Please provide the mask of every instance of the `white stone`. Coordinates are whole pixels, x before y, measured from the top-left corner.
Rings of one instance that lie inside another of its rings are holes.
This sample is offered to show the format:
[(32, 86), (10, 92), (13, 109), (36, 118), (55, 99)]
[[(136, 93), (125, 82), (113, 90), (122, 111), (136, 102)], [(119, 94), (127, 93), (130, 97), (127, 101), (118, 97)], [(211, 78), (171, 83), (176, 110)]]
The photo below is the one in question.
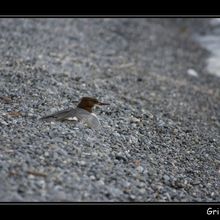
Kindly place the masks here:
[(198, 77), (198, 73), (193, 69), (188, 69), (187, 72), (187, 74), (191, 76)]
[(145, 169), (141, 166), (139, 166), (136, 168), (138, 172), (142, 173), (144, 170)]

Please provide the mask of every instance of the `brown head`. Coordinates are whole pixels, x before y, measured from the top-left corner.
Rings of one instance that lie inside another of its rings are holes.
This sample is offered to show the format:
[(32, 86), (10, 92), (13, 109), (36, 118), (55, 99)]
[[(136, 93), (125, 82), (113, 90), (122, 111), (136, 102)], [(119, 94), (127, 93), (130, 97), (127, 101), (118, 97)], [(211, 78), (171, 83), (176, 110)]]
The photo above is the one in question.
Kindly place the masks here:
[(88, 111), (88, 112), (92, 112), (92, 108), (96, 105), (109, 105), (108, 103), (104, 103), (100, 102), (95, 98), (91, 97), (83, 97), (80, 102), (77, 106), (79, 108), (81, 108)]

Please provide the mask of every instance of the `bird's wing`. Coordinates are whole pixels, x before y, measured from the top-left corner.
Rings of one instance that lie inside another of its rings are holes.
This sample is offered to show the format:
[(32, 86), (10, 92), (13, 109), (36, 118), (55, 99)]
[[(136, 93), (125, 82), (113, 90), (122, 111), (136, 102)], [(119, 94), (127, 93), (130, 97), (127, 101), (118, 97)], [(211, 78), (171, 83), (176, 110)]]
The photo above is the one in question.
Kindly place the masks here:
[(59, 111), (47, 116), (42, 117), (41, 119), (47, 119), (45, 120), (49, 119), (62, 120), (64, 120), (72, 115), (73, 118), (75, 110), (76, 109), (70, 108), (67, 109)]

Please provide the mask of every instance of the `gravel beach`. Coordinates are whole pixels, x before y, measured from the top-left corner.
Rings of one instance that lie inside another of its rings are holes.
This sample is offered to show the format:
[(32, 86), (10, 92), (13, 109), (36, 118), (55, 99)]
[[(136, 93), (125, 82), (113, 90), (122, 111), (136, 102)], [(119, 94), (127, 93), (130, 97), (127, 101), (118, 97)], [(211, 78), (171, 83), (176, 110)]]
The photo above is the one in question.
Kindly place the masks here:
[[(208, 19), (126, 18), (43, 18), (0, 18), (0, 194), (0, 202), (177, 202), (220, 202), (220, 78), (206, 71), (206, 63), (209, 53), (194, 39), (194, 35), (204, 35), (211, 30)], [(93, 111), (99, 116), (102, 128), (96, 131), (92, 130), (81, 123), (47, 122), (39, 120), (42, 116), (73, 106), (73, 108), (82, 96), (92, 96), (111, 105), (97, 108)]]

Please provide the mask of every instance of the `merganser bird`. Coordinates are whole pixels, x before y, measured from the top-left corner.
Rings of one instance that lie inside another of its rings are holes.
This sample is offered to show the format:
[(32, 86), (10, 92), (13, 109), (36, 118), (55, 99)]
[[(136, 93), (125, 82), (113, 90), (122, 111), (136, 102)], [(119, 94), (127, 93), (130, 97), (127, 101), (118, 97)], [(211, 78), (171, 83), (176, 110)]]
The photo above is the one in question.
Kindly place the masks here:
[(93, 107), (96, 105), (109, 105), (108, 103), (104, 103), (99, 101), (95, 98), (91, 97), (82, 97), (80, 101), (76, 108), (70, 108), (60, 111), (59, 111), (47, 116), (45, 116), (41, 118), (42, 120), (51, 121), (55, 120), (56, 121), (81, 121), (86, 124), (87, 124), (88, 127), (93, 128), (95, 129), (100, 127), (100, 123), (98, 117), (93, 113), (92, 112)]

